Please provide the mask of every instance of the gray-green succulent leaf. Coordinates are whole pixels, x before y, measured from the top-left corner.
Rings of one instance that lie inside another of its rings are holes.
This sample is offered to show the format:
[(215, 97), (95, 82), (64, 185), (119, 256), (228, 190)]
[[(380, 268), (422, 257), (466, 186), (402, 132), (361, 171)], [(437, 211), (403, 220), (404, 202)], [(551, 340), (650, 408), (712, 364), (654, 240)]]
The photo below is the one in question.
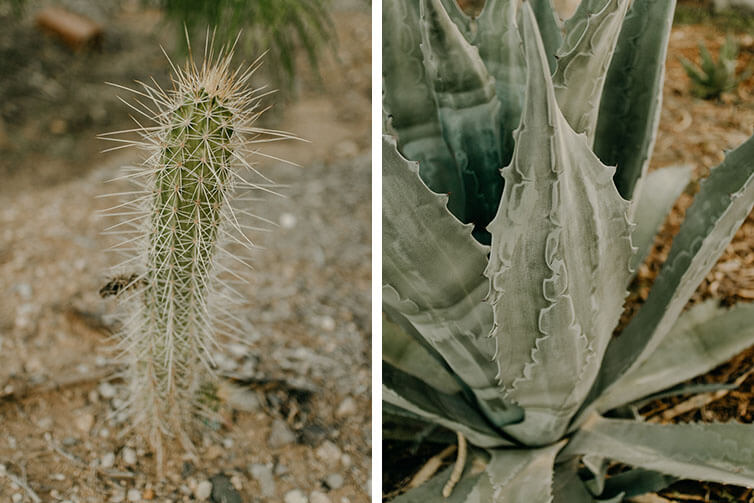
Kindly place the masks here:
[(627, 217), (629, 203), (620, 197), (612, 182), (613, 170), (603, 165), (591, 151), (584, 136), (573, 131), (558, 108), (544, 50), (531, 9), (524, 3), (522, 21), (527, 63), (527, 93), (521, 125), (515, 136), (516, 148), (511, 165), (504, 169), (505, 187), (498, 214), (488, 228), (493, 236), (490, 260), (485, 272), (490, 282), (490, 300), (496, 320), (492, 333), (497, 342), (496, 359), (506, 396), (526, 409), (525, 422), (509, 429), (510, 433), (526, 443), (551, 442), (562, 436), (573, 413), (578, 409), (598, 372), (600, 360), (622, 311), (622, 306), (631, 272), (629, 264), (633, 251), (630, 239), (631, 225)]
[(750, 346), (754, 345), (754, 304), (741, 303), (729, 308), (719, 307), (717, 300), (711, 300), (696, 305), (681, 315), (671, 330), (647, 359), (642, 364), (620, 378), (612, 388), (597, 401), (598, 410), (606, 411), (622, 404), (626, 404), (669, 388), (692, 378), (710, 371)]
[(700, 423), (692, 424), (653, 424), (627, 420), (607, 419), (595, 415), (585, 422), (563, 450), (562, 456), (596, 454), (620, 462), (681, 478), (712, 481), (754, 488), (754, 437), (751, 425), (733, 423), (717, 424)]
[(660, 116), (665, 61), (676, 0), (633, 0), (623, 23), (614, 53), (612, 57), (603, 89), (595, 136), (594, 151), (603, 162), (616, 167), (615, 184), (623, 198), (635, 200), (634, 193), (636, 184), (646, 173), (654, 144)]
[(672, 248), (655, 282), (645, 303), (620, 336), (611, 343), (606, 352), (599, 379), (592, 394), (600, 394), (621, 376), (644, 362), (658, 346), (671, 329), (692, 294), (720, 256), (754, 205), (754, 163), (750, 161), (754, 156), (754, 136), (727, 155), (723, 163), (713, 170), (709, 177), (702, 182), (700, 190), (686, 214), (685, 219), (673, 241)]

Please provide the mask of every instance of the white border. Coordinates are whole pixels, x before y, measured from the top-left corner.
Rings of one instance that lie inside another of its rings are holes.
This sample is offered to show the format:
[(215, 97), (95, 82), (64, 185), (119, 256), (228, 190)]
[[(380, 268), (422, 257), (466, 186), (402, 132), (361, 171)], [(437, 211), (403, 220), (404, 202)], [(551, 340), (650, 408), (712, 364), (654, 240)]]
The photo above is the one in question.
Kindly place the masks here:
[(382, 112), (381, 108), (382, 98), (382, 14), (382, 0), (372, 0), (372, 110), (371, 114), (372, 128), (372, 296), (372, 423), (372, 463), (371, 490), (373, 503), (382, 502), (382, 381), (381, 352), (382, 314), (381, 307), (382, 263), (382, 222), (381, 218), (382, 188), (381, 178), (382, 155), (381, 143), (382, 127)]

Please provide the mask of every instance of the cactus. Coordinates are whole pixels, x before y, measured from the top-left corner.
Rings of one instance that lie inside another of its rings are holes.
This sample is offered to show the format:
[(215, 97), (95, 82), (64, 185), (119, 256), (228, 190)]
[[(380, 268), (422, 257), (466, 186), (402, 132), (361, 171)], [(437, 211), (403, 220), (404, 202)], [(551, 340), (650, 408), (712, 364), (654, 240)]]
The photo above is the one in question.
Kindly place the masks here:
[[(230, 70), (234, 49), (223, 47), (216, 54), (210, 43), (200, 67), (195, 64), (191, 55), (184, 69), (174, 67), (173, 90), (165, 91), (156, 85), (141, 84), (135, 108), (155, 121), (152, 127), (139, 126), (140, 142), (122, 138), (119, 131), (104, 137), (147, 150), (149, 155), (143, 165), (126, 175), (142, 186), (135, 199), (115, 207), (112, 213), (133, 217), (113, 227), (136, 224), (123, 245), (136, 252), (126, 261), (139, 269), (118, 296), (130, 311), (118, 345), (122, 359), (127, 365), (125, 376), (130, 394), (123, 411), (156, 452), (161, 467), (166, 436), (178, 439), (189, 452), (193, 449), (191, 438), (198, 418), (213, 416), (207, 397), (216, 380), (213, 354), (219, 347), (218, 331), (234, 332), (226, 304), (235, 295), (232, 287), (218, 274), (224, 271), (239, 278), (233, 268), (223, 264), (223, 257), (245, 264), (244, 260), (230, 252), (228, 243), (253, 246), (229, 201), (238, 189), (268, 190), (265, 182), (254, 183), (241, 176), (244, 169), (266, 181), (245, 159), (250, 147), (260, 135), (273, 139), (290, 137), (282, 133), (253, 127), (260, 114), (260, 91), (247, 88), (247, 81), (259, 65), (259, 60), (244, 70)], [(148, 106), (143, 103), (144, 98), (153, 102)]]
[(738, 61), (739, 48), (732, 36), (729, 35), (720, 49), (717, 61), (714, 61), (708, 49), (703, 43), (698, 44), (701, 61), (698, 66), (682, 56), (679, 60), (691, 81), (691, 91), (697, 97), (704, 99), (712, 99), (719, 98), (721, 94), (735, 90), (741, 82), (749, 78), (751, 72), (747, 70), (743, 72), (737, 73), (736, 69)]
[[(691, 478), (754, 487), (754, 428), (747, 424), (658, 425), (644, 422), (633, 413), (640, 403), (667, 389), (669, 394), (692, 392), (683, 382), (708, 371), (754, 343), (754, 303), (723, 309), (713, 301), (683, 309), (754, 205), (754, 136), (732, 151), (701, 185), (646, 300), (618, 337), (613, 339), (635, 268), (646, 255), (654, 235), (691, 175), (687, 166), (646, 172), (657, 129), (665, 58), (675, 3), (671, 0), (583, 0), (560, 34), (549, 0), (488, 0), (477, 20), (446, 11), (444, 0), (384, 0), (384, 104), (388, 134), (383, 137), (383, 351), (384, 436), (402, 438), (417, 431), (447, 442), (448, 430), (434, 431), (432, 424), (452, 430), (459, 436), (458, 466), (397, 498), (396, 503), (421, 501), (490, 502), (617, 501), (664, 488), (676, 478)], [(610, 460), (635, 466), (625, 473), (607, 477)], [(473, 446), (472, 456), (464, 456), (462, 436)]]

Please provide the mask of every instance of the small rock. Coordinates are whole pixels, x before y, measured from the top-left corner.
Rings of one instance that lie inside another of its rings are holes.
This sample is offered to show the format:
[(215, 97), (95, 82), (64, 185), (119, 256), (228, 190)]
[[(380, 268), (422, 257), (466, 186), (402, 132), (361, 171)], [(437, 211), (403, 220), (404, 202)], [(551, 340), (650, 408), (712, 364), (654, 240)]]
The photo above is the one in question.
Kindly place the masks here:
[(295, 441), (296, 437), (287, 424), (287, 423), (277, 418), (273, 423), (271, 429), (268, 442), (271, 448), (276, 449), (292, 443)]
[(145, 500), (150, 501), (148, 500), (153, 500), (155, 496), (154, 490), (151, 488), (146, 488), (142, 494), (142, 499)]
[(230, 449), (234, 446), (234, 442), (232, 438), (224, 438), (222, 442), (224, 448), (229, 449)]
[(328, 316), (323, 316), (320, 321), (321, 328), (326, 331), (328, 332), (332, 332), (336, 328), (336, 324), (334, 319), (332, 317)]
[(211, 493), (212, 501), (215, 503), (243, 503), (240, 495), (227, 476), (223, 474), (218, 474), (211, 478), (212, 489)]
[(289, 469), (286, 465), (281, 464), (277, 464), (275, 467), (275, 472), (274, 470), (275, 475), (279, 477), (288, 474), (290, 470)]
[(129, 447), (125, 447), (121, 453), (124, 463), (128, 465), (134, 465), (137, 461), (137, 457), (136, 453), (133, 449)]
[(344, 479), (343, 476), (337, 473), (334, 473), (327, 476), (325, 480), (326, 485), (331, 489), (336, 490), (342, 487), (344, 483)]
[(321, 492), (317, 491), (313, 491), (310, 495), (309, 499), (310, 503), (331, 503), (331, 501), (329, 497), (325, 494)]
[(195, 470), (193, 464), (189, 461), (184, 461), (182, 465), (181, 474), (182, 478), (186, 478), (191, 475), (194, 471)]
[(33, 294), (32, 287), (27, 283), (20, 283), (15, 286), (15, 290), (23, 300), (27, 300), (27, 301), (31, 299)]
[(13, 503), (17, 503), (21, 502), (23, 498), (22, 494), (18, 493), (14, 493), (11, 498), (13, 502)]
[(348, 454), (344, 453), (341, 457), (341, 463), (344, 468), (350, 468), (353, 462), (351, 456)]
[(77, 438), (73, 437), (65, 437), (62, 441), (63, 446), (68, 447), (74, 446), (80, 442)]
[(213, 491), (212, 483), (208, 480), (203, 480), (197, 484), (196, 488), (194, 491), (194, 496), (197, 500), (202, 501), (206, 501), (211, 495)]
[(295, 215), (288, 213), (282, 213), (279, 218), (279, 221), (282, 228), (286, 229), (290, 229), (294, 228), (297, 222)]
[(339, 463), (341, 456), (341, 452), (339, 448), (333, 443), (329, 441), (325, 441), (316, 449), (315, 454), (319, 459), (329, 466), (335, 466)]
[(99, 401), (99, 393), (95, 390), (91, 390), (88, 394), (88, 399), (90, 403), (95, 404)]
[(295, 489), (286, 493), (284, 497), (284, 503), (308, 503), (308, 499), (306, 495), (299, 489)]
[(137, 489), (129, 489), (127, 493), (127, 500), (130, 501), (136, 502), (141, 501), (141, 494), (139, 490)]
[(36, 356), (32, 356), (25, 362), (24, 366), (25, 370), (29, 373), (36, 373), (43, 369), (43, 364), (41, 360)]
[(115, 397), (116, 393), (116, 388), (108, 382), (104, 382), (99, 385), (98, 389), (99, 393), (103, 398), (108, 399)]
[(50, 429), (53, 425), (53, 421), (51, 417), (47, 417), (40, 419), (37, 423), (38, 427), (41, 429), (46, 430)]
[(74, 424), (76, 428), (82, 432), (87, 433), (91, 430), (94, 424), (95, 419), (93, 414), (89, 413), (85, 413), (77, 416), (74, 420)]
[(233, 408), (239, 411), (248, 412), (255, 412), (259, 410), (261, 406), (261, 403), (258, 395), (255, 391), (247, 389), (234, 387), (234, 388), (228, 391), (227, 398), (227, 403)]
[(351, 397), (346, 397), (340, 404), (337, 409), (335, 414), (337, 418), (342, 418), (354, 415), (357, 411), (357, 405), (355, 400)]
[(109, 468), (113, 466), (114, 465), (115, 457), (114, 453), (110, 452), (104, 455), (101, 460), (101, 464), (103, 468)]
[(307, 445), (312, 446), (317, 445), (325, 439), (327, 435), (327, 431), (322, 427), (316, 424), (308, 424), (301, 430), (300, 437), (301, 442)]
[(236, 475), (233, 475), (230, 480), (232, 485), (236, 490), (241, 491), (243, 488), (243, 480), (240, 476)]
[(271, 467), (269, 465), (259, 464), (254, 464), (249, 467), (249, 471), (252, 477), (258, 482), (262, 496), (269, 498), (275, 497), (276, 492), (276, 484), (273, 476)]

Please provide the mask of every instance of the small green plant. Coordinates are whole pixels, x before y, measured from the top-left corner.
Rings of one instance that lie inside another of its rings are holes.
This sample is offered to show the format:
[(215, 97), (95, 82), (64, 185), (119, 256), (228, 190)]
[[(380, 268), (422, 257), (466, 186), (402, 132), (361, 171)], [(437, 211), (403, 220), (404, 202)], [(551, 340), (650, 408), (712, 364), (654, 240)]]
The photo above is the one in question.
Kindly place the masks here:
[[(246, 263), (232, 248), (252, 246), (243, 225), (245, 210), (234, 210), (230, 200), (237, 191), (269, 191), (269, 181), (256, 171), (247, 159), (257, 140), (287, 138), (285, 134), (256, 127), (255, 122), (263, 111), (260, 104), (261, 92), (247, 87), (248, 80), (259, 66), (259, 60), (247, 68), (231, 69), (233, 50), (223, 47), (216, 53), (209, 39), (200, 66), (190, 57), (184, 68), (174, 67), (173, 89), (166, 91), (154, 84), (140, 84), (134, 109), (155, 123), (144, 127), (137, 118), (138, 129), (106, 136), (125, 145), (145, 149), (148, 155), (142, 166), (130, 170), (125, 176), (139, 184), (140, 190), (127, 193), (134, 197), (112, 209), (111, 214), (126, 218), (112, 228), (117, 232), (128, 226), (121, 248), (129, 251), (129, 257), (123, 265), (137, 269), (117, 295), (129, 311), (118, 344), (130, 396), (123, 408), (131, 426), (144, 435), (157, 455), (158, 467), (162, 466), (165, 437), (179, 440), (187, 450), (192, 450), (191, 437), (198, 419), (214, 417), (217, 402), (208, 395), (216, 380), (214, 357), (220, 347), (220, 334), (234, 335), (234, 299), (238, 298), (227, 277), (241, 278), (236, 270), (238, 263)], [(135, 132), (141, 136), (140, 141), (118, 137), (123, 133)], [(258, 179), (252, 182), (244, 172)]]
[[(732, 151), (702, 184), (645, 303), (618, 336), (613, 338), (634, 271), (651, 246), (655, 233), (689, 179), (691, 169), (675, 167), (646, 172), (658, 124), (664, 65), (675, 2), (666, 0), (584, 0), (566, 24), (563, 37), (548, 0), (487, 0), (479, 17), (471, 20), (458, 10), (445, 11), (450, 0), (384, 0), (383, 5), (383, 52), (385, 127), (383, 142), (383, 417), (385, 438), (414, 436), (448, 442), (447, 429), (428, 433), (427, 425), (438, 425), (464, 436), (474, 448), (468, 458), (458, 457), (463, 474), (447, 471), (395, 500), (400, 503), (441, 501), (477, 503), (615, 502), (664, 487), (681, 477), (754, 487), (754, 426), (739, 424), (653, 424), (642, 421), (635, 404), (663, 393), (693, 393), (681, 383), (718, 365), (754, 343), (754, 304), (740, 304), (726, 310), (713, 301), (683, 309), (754, 205), (754, 137)], [(634, 466), (620, 475), (606, 476), (611, 461)]]
[(698, 44), (701, 61), (699, 66), (683, 57), (678, 58), (691, 81), (691, 90), (694, 95), (703, 99), (715, 99), (720, 97), (722, 93), (734, 91), (742, 81), (746, 80), (751, 75), (751, 71), (737, 72), (739, 48), (732, 36), (728, 36), (720, 49), (717, 61), (714, 61), (708, 49), (703, 43)]

